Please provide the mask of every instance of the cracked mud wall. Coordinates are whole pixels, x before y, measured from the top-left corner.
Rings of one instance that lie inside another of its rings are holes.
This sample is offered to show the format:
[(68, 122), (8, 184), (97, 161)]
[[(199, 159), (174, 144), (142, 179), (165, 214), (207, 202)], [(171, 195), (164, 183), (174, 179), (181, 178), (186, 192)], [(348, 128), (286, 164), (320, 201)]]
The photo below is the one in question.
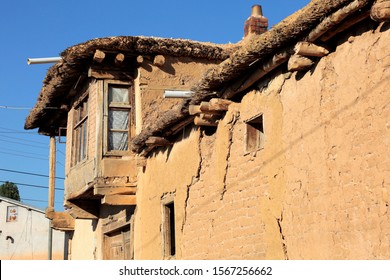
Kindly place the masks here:
[[(136, 259), (161, 259), (161, 198), (168, 193), (175, 193), (177, 259), (390, 259), (389, 197), (390, 185), (390, 107), (388, 86), (390, 81), (389, 23), (374, 27), (362, 24), (360, 29), (341, 39), (335, 51), (323, 58), (309, 72), (289, 75), (277, 73), (271, 80), (262, 82), (257, 89), (246, 94), (240, 103), (233, 103), (216, 129), (194, 129), (182, 140), (175, 143), (172, 148), (159, 150), (148, 160), (146, 169), (139, 177), (140, 186), (137, 194)], [(263, 113), (265, 142), (262, 148), (254, 152), (246, 152), (246, 121)]]
[(383, 24), (370, 31), (366, 26), (343, 38), (335, 51), (320, 61), (312, 73), (308, 72), (298, 82), (295, 74), (286, 82), (281, 94), (284, 110), (283, 141), (283, 151), (288, 164), (284, 169), (287, 180), (282, 227), (289, 252), (289, 257), (295, 259), (388, 259), (390, 255), (389, 243), (390, 239), (388, 192), (390, 188), (390, 108), (389, 95), (390, 71), (389, 24)]
[[(187, 202), (189, 188), (197, 178), (200, 162), (199, 140), (200, 134), (188, 127), (179, 138), (173, 147), (161, 149), (157, 151), (148, 159), (146, 169), (140, 172), (137, 194), (137, 205), (135, 225), (135, 259), (163, 259), (162, 238), (162, 205), (163, 199), (166, 195), (170, 195), (174, 198), (175, 208), (176, 244), (182, 244), (182, 227), (187, 214), (185, 206)], [(181, 258), (182, 251), (180, 246), (176, 247), (176, 259)]]

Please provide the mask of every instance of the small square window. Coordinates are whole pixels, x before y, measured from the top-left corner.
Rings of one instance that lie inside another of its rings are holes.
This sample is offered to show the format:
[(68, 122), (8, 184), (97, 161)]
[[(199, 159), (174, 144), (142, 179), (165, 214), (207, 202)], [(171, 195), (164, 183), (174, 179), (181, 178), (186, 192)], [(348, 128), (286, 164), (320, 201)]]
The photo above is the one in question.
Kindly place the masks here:
[(263, 119), (263, 114), (261, 114), (247, 121), (246, 122), (246, 152), (251, 152), (264, 148), (265, 136), (264, 132)]

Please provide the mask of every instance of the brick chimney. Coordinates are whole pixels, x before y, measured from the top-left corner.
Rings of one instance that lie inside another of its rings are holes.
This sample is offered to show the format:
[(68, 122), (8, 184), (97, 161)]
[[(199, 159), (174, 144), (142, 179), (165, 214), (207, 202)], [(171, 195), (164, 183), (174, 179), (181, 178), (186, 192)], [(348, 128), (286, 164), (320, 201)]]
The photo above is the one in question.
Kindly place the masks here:
[(259, 5), (256, 5), (252, 6), (252, 12), (250, 17), (245, 21), (244, 28), (244, 38), (252, 34), (259, 35), (267, 31), (268, 27), (268, 19), (264, 17), (262, 11), (262, 7)]

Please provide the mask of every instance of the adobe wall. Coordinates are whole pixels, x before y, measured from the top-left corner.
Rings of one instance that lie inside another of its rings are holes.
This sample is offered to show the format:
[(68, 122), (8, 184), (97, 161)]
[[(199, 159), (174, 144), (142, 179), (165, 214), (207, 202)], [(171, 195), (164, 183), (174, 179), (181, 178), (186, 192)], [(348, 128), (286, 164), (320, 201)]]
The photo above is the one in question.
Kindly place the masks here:
[[(322, 59), (307, 73), (283, 74), (276, 75), (269, 83), (258, 84), (259, 90), (248, 93), (241, 102), (230, 106), (229, 110), (214, 132), (210, 129), (192, 132), (186, 140), (178, 142), (170, 149), (161, 150), (149, 159), (144, 172), (140, 174), (136, 226), (136, 259), (161, 259), (161, 199), (166, 192), (176, 193), (175, 201), (177, 242), (176, 259), (390, 259), (389, 241), (390, 237), (389, 209), (390, 173), (390, 106), (388, 95), (388, 85), (390, 78), (389, 23), (370, 30), (366, 26), (340, 40), (337, 49)], [(265, 138), (264, 148), (248, 154), (245, 148), (246, 120), (263, 113)]]
[(207, 68), (214, 64), (216, 64), (205, 59), (198, 59), (195, 61), (191, 58), (165, 56), (165, 63), (163, 66), (159, 67), (153, 64), (152, 61), (145, 59), (139, 70), (138, 85), (138, 91), (137, 89), (139, 104), (141, 104), (142, 109), (137, 115), (137, 123), (145, 127), (151, 122), (154, 123), (164, 111), (168, 111), (176, 105), (181, 103), (184, 99), (180, 98), (164, 98), (164, 90), (190, 90), (193, 85), (200, 79)]

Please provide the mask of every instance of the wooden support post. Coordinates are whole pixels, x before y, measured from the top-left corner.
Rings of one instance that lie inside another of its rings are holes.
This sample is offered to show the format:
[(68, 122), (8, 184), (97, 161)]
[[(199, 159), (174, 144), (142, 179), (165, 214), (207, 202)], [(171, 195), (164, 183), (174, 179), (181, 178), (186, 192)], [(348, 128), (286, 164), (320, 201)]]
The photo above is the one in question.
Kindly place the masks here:
[(56, 163), (56, 141), (54, 136), (51, 136), (50, 139), (49, 163), (49, 191), (48, 204), (48, 208), (53, 210), (54, 212), (55, 191), (55, 183)]
[(306, 57), (298, 55), (294, 55), (292, 56), (291, 56), (288, 62), (288, 70), (294, 72), (292, 71), (297, 71), (306, 70), (311, 67), (314, 63), (315, 62)]
[(101, 204), (108, 205), (136, 205), (136, 195), (105, 195), (101, 200)]
[(100, 63), (104, 60), (105, 56), (105, 53), (104, 52), (97, 49), (95, 52), (93, 59), (95, 61), (99, 63)]
[(125, 59), (125, 58), (124, 54), (120, 53), (118, 53), (115, 58), (115, 64), (118, 65), (122, 64)]
[(390, 0), (377, 0), (374, 4), (371, 9), (370, 15), (372, 19), (378, 22), (389, 22), (390, 20)]
[(165, 64), (165, 57), (162, 55), (157, 55), (156, 57), (155, 55), (154, 61), (155, 62), (153, 62), (156, 66), (161, 67)]
[(156, 137), (152, 136), (148, 138), (145, 143), (148, 146), (169, 146), (173, 144), (166, 139), (162, 137)]
[(300, 42), (298, 43), (297, 43), (294, 49), (295, 50), (295, 54), (303, 56), (318, 57), (322, 57), (330, 53), (329, 52), (329, 51), (323, 47), (315, 45), (315, 44), (307, 42)]

